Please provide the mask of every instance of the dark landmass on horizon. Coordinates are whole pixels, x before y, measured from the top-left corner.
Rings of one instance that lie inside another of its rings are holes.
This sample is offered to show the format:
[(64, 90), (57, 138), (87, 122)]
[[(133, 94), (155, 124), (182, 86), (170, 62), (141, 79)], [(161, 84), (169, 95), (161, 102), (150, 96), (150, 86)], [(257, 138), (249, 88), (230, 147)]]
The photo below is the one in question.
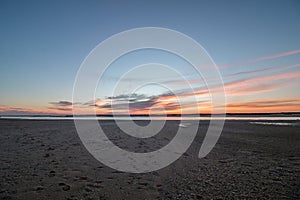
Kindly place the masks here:
[[(211, 114), (207, 113), (203, 113), (201, 114), (182, 114), (184, 115), (178, 114), (156, 115), (137, 114), (133, 115), (129, 115), (121, 114), (117, 115), (105, 114), (98, 114), (95, 116), (100, 117), (147, 117), (153, 116), (156, 117), (165, 117), (165, 116), (170, 117), (174, 117), (187, 116), (185, 117), (193, 116), (191, 117), (200, 116), (198, 117), (205, 116), (211, 116)], [(226, 113), (225, 115), (228, 116), (254, 116), (254, 115), (258, 116), (262, 116), (281, 115), (300, 115), (300, 112), (274, 112), (272, 113)], [(72, 117), (75, 115), (57, 115), (49, 114), (51, 115), (45, 114), (46, 115), (41, 114), (33, 115), (29, 115), (9, 114), (3, 114), (5, 115), (0, 115), (0, 117), (14, 117), (18, 116), (27, 117)], [(92, 117), (96, 115), (88, 114), (86, 115), (76, 115), (74, 116), (85, 117)], [(225, 114), (213, 114), (216, 115), (223, 115)]]

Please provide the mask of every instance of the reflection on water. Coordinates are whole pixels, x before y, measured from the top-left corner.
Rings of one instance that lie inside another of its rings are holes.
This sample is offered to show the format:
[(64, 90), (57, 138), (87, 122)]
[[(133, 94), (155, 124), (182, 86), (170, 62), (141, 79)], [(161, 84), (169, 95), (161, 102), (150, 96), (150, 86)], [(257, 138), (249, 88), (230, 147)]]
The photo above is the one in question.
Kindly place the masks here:
[(249, 122), (252, 124), (267, 125), (271, 125), (286, 126), (299, 126), (300, 124), (296, 122), (290, 122), (292, 123), (288, 122)]

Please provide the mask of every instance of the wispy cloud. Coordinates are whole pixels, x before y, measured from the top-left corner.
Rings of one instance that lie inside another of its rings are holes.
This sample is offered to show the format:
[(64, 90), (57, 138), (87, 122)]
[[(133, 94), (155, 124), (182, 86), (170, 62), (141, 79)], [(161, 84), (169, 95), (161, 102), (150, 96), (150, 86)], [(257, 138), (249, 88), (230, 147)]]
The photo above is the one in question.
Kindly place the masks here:
[(252, 70), (240, 72), (234, 73), (230, 75), (228, 75), (222, 78), (229, 78), (236, 77), (242, 75), (250, 75), (259, 73), (264, 72), (268, 72), (268, 73), (272, 72), (276, 72), (289, 69), (295, 68), (300, 66), (300, 63), (297, 63), (297, 64), (281, 66), (277, 67), (264, 68), (262, 69)]
[(262, 100), (250, 101), (239, 103), (231, 103), (227, 105), (227, 108), (229, 112), (247, 113), (260, 112), (291, 112), (300, 111), (300, 98), (285, 98), (287, 99), (269, 100)]
[[(298, 83), (297, 81), (300, 77), (300, 70), (295, 72), (289, 72), (269, 75), (259, 76), (243, 79), (233, 81), (224, 83), (224, 87), (227, 96), (230, 95), (234, 96), (235, 95), (253, 95), (259, 93), (276, 90)], [(195, 89), (195, 92), (183, 92), (186, 91), (191, 91), (187, 89), (185, 90), (181, 90), (176, 92), (177, 96), (184, 97), (192, 96), (196, 94), (197, 95), (202, 98), (209, 94), (209, 90), (204, 86)], [(219, 87), (221, 86), (216, 86)]]
[(236, 103), (228, 104), (229, 107), (255, 107), (265, 107), (263, 108), (270, 107), (274, 107), (280, 105), (278, 106), (293, 105), (300, 105), (300, 98), (284, 98), (286, 99), (270, 100), (263, 100), (249, 101), (241, 103)]
[(49, 104), (53, 105), (47, 108), (51, 110), (62, 111), (70, 111), (68, 112), (72, 111), (72, 109), (73, 103), (69, 101), (60, 101), (56, 102), (49, 102)]
[(295, 84), (297, 79), (300, 78), (300, 71), (296, 72), (291, 72), (272, 75), (270, 75), (255, 77), (243, 80), (240, 80), (232, 82), (225, 84), (225, 90), (227, 95), (239, 95), (244, 94), (253, 95), (254, 93), (258, 93), (275, 90), (281, 88), (291, 85)]
[(278, 58), (292, 55), (300, 53), (300, 49), (296, 50), (285, 52), (280, 53), (271, 55), (264, 56), (256, 58), (243, 61), (231, 64), (220, 66), (218, 66), (222, 69), (230, 68), (234, 67), (241, 66), (258, 62), (268, 60), (274, 59)]
[(273, 59), (277, 58), (291, 55), (300, 53), (300, 49), (297, 50), (286, 52), (281, 53), (277, 54), (270, 55), (256, 58), (257, 59), (255, 59), (251, 61), (256, 62), (260, 61)]
[(57, 106), (69, 106), (73, 105), (73, 103), (69, 101), (60, 101), (56, 102), (50, 102), (50, 104)]
[(46, 114), (46, 113), (39, 110), (27, 108), (18, 107), (10, 106), (0, 105), (0, 114), (3, 115), (25, 115), (42, 114)]

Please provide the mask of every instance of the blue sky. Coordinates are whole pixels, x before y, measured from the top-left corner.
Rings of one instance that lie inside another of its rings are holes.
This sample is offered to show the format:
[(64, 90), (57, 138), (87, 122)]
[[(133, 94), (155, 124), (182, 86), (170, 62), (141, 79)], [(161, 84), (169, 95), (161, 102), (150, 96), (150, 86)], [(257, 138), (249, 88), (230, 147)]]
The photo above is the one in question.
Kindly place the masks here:
[[(170, 28), (181, 32), (193, 38), (204, 47), (219, 66), (231, 65), (234, 67), (221, 68), (222, 75), (227, 76), (240, 72), (300, 64), (300, 57), (298, 53), (250, 63), (246, 61), (265, 56), (274, 55), (294, 51), (300, 49), (300, 5), (299, 1), (207, 1), (67, 1), (15, 1), (1, 0), (0, 5), (0, 22), (1, 26), (0, 37), (0, 106), (24, 109), (45, 109), (49, 107), (49, 102), (71, 101), (73, 83), (79, 66), (92, 49), (99, 43), (114, 34), (133, 28), (148, 26)], [(299, 86), (299, 82), (295, 81), (289, 87), (284, 90), (286, 98), (300, 98), (299, 92), (295, 89)], [(260, 76), (278, 73), (299, 72), (299, 66), (277, 72), (260, 72)], [(226, 81), (245, 80), (254, 76), (255, 74), (242, 74)], [(268, 94), (272, 99), (281, 98), (282, 91)], [(249, 101), (259, 99), (256, 94), (248, 97)], [(117, 70), (110, 73), (116, 74)]]

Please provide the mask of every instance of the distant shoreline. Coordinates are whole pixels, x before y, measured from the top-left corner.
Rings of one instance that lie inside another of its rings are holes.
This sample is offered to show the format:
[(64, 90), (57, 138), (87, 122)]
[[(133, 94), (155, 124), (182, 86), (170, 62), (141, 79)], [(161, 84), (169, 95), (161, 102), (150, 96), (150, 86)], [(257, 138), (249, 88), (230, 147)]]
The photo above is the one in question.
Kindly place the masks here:
[[(99, 117), (151, 117), (179, 117), (183, 116), (187, 117), (204, 116), (211, 116), (211, 114), (205, 113), (201, 114), (183, 114), (185, 115), (178, 114), (158, 115), (113, 115), (103, 115), (101, 114), (95, 116)], [(228, 116), (263, 116), (282, 115), (300, 115), (300, 112), (277, 112), (273, 113), (226, 113), (225, 115)], [(13, 115), (0, 115), (0, 117), (15, 117), (19, 116), (24, 117), (72, 117), (75, 115), (41, 115), (15, 115), (11, 114)], [(96, 115), (89, 114), (87, 115), (76, 115), (74, 116), (81, 117), (93, 117)], [(223, 115), (225, 114), (213, 114), (216, 115)]]

